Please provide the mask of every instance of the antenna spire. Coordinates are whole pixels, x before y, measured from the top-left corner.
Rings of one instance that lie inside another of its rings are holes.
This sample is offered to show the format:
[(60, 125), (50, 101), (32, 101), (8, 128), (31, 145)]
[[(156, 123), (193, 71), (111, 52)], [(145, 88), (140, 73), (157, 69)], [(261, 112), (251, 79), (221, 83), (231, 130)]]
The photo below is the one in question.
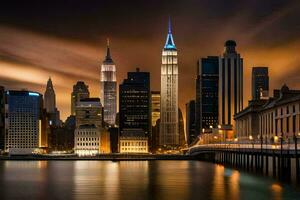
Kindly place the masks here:
[(171, 17), (169, 15), (168, 26), (168, 33), (171, 33), (172, 29), (171, 31)]

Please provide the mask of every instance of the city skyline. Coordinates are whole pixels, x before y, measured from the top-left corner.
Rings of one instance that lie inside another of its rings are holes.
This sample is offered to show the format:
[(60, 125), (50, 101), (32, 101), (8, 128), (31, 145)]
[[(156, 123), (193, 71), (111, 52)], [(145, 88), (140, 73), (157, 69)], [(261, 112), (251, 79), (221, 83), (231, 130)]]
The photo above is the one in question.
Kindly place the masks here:
[[(125, 77), (127, 71), (132, 71), (137, 67), (150, 72), (152, 77), (150, 86), (154, 90), (160, 90), (160, 58), (161, 47), (164, 43), (168, 16), (172, 17), (173, 31), (176, 36), (176, 44), (180, 50), (179, 57), (179, 75), (179, 92), (185, 88), (185, 92), (179, 95), (179, 106), (184, 111), (185, 103), (195, 98), (194, 94), (197, 60), (208, 55), (221, 55), (223, 51), (223, 44), (228, 39), (233, 39), (237, 41), (239, 51), (245, 60), (244, 67), (244, 104), (246, 105), (251, 96), (251, 67), (256, 66), (269, 66), (270, 74), (270, 90), (278, 88), (285, 82), (291, 87), (297, 87), (298, 73), (295, 73), (298, 67), (297, 53), (300, 48), (300, 42), (297, 36), (299, 29), (296, 20), (299, 3), (294, 1), (285, 1), (258, 3), (247, 2), (243, 5), (230, 2), (226, 6), (222, 3), (218, 6), (207, 1), (199, 2), (189, 1), (185, 2), (185, 6), (191, 9), (189, 13), (181, 10), (181, 15), (174, 15), (175, 11), (183, 4), (176, 0), (171, 6), (164, 1), (159, 4), (155, 1), (146, 5), (136, 4), (133, 8), (138, 8), (136, 13), (127, 14), (119, 12), (113, 17), (107, 12), (99, 12), (107, 8), (111, 8), (112, 4), (95, 4), (95, 11), (77, 23), (65, 26), (69, 21), (65, 19), (58, 23), (55, 19), (55, 13), (61, 16), (62, 10), (72, 17), (80, 19), (82, 18), (71, 13), (80, 7), (79, 3), (75, 4), (73, 10), (62, 3), (60, 6), (49, 5), (49, 8), (53, 13), (30, 22), (40, 11), (34, 9), (32, 3), (24, 4), (24, 8), (31, 11), (32, 15), (22, 12), (18, 13), (14, 7), (4, 4), (0, 26), (0, 68), (2, 72), (0, 76), (0, 83), (10, 89), (20, 89), (25, 88), (43, 93), (47, 78), (51, 76), (56, 90), (57, 106), (61, 113), (62, 119), (66, 119), (70, 112), (70, 106), (69, 95), (72, 90), (72, 86), (79, 80), (86, 82), (91, 91), (91, 96), (99, 96), (99, 67), (106, 52), (105, 40), (109, 36), (113, 42), (111, 48), (114, 52), (114, 60), (119, 67), (117, 71), (117, 81), (118, 85)], [(246, 11), (244, 15), (233, 15), (229, 12), (240, 10)], [(159, 9), (154, 13), (147, 12), (147, 6)], [(138, 14), (146, 12), (148, 17), (138, 18)], [(49, 22), (53, 28), (44, 26), (42, 22)], [(106, 30), (99, 30), (99, 26), (102, 22)], [(251, 18), (249, 14), (256, 10), (256, 16)], [(275, 30), (279, 35), (270, 38)], [(88, 12), (89, 8), (84, 7), (83, 14)], [(208, 13), (213, 10), (220, 11), (216, 14)], [(86, 26), (83, 22), (87, 22), (87, 17), (90, 21)], [(133, 6), (133, 3), (129, 5), (121, 4), (127, 7)], [(20, 21), (22, 15), (28, 16)], [(128, 27), (125, 31), (126, 20)], [(128, 51), (128, 47), (135, 50)], [(215, 30), (222, 28), (221, 32)], [(77, 28), (77, 32), (72, 30)]]

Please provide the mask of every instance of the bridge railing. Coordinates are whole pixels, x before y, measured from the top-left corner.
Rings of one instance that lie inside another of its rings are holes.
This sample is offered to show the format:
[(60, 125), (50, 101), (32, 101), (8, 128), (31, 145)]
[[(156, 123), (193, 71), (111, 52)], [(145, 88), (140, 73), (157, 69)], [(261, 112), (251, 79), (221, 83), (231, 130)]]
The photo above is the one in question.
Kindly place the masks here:
[(297, 144), (285, 141), (274, 143), (276, 142), (270, 143), (263, 143), (260, 141), (243, 141), (239, 142), (229, 141), (227, 142), (222, 142), (207, 144), (197, 144), (189, 148), (189, 151), (199, 149), (245, 149), (252, 150), (250, 149), (257, 150), (282, 150), (286, 151), (288, 150), (293, 151), (297, 150), (297, 152), (298, 152), (300, 148), (300, 144)]

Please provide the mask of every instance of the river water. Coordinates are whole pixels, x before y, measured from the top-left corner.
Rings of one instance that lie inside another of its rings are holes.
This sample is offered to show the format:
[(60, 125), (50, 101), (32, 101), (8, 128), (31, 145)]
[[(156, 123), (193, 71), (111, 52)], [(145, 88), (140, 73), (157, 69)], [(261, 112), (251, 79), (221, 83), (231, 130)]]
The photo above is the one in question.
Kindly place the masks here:
[(43, 200), (50, 199), (80, 199), (91, 200), (95, 199), (108, 200), (175, 200), (195, 199), (199, 200), (220, 199), (220, 200), (227, 199), (233, 200), (238, 199), (260, 200), (261, 199), (300, 199), (300, 190), (299, 186), (281, 183), (272, 178), (264, 177), (223, 167), (224, 166), (198, 161), (122, 161), (118, 162), (104, 161), (0, 161), (0, 199), (23, 199), (30, 200), (39, 199)]

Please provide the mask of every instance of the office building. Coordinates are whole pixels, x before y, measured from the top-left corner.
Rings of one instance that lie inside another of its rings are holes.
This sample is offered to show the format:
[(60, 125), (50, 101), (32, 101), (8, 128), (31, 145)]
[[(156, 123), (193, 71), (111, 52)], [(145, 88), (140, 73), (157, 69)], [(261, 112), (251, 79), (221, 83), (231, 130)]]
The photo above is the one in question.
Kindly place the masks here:
[(2, 150), (3, 152), (5, 148), (5, 91), (4, 87), (0, 86), (0, 154)]
[[(119, 121), (120, 143), (120, 152), (123, 153), (127, 152), (130, 153), (143, 153), (146, 148), (148, 152), (148, 140), (151, 135), (151, 103), (150, 80), (150, 72), (140, 72), (138, 68), (135, 72), (128, 72), (128, 76), (119, 87)], [(122, 144), (126, 145), (131, 144), (130, 147), (125, 146), (123, 149)], [(132, 146), (134, 145), (146, 145), (144, 146)], [(127, 141), (123, 143), (122, 140)], [(131, 141), (133, 143), (127, 143)]]
[(80, 100), (77, 104), (76, 109), (76, 127), (74, 137), (74, 142), (75, 146), (74, 147), (75, 153), (81, 156), (92, 156), (96, 155), (100, 153), (101, 141), (101, 132), (105, 129), (102, 129), (103, 123), (103, 109), (99, 98), (85, 98)]
[(196, 91), (195, 114), (195, 135), (191, 137), (193, 138), (197, 137), (202, 131), (204, 129), (216, 128), (218, 125), (218, 101), (219, 101), (218, 97), (219, 91), (218, 93), (219, 87), (219, 58), (216, 56), (208, 56), (207, 58), (203, 58), (198, 61), (197, 73), (196, 86)]
[(160, 119), (160, 100), (161, 102), (160, 96), (160, 92), (158, 91), (151, 91), (151, 102), (152, 118), (152, 126), (155, 126), (158, 119)]
[(252, 70), (252, 98), (253, 100), (266, 99), (269, 97), (269, 82), (268, 67), (253, 67)]
[(159, 143), (161, 147), (168, 148), (176, 148), (180, 145), (179, 143), (178, 106), (178, 67), (177, 50), (173, 38), (171, 28), (171, 24), (169, 20), (168, 34), (165, 45), (162, 52), (161, 78), (161, 101), (160, 126)]
[(76, 127), (80, 127), (78, 126), (83, 125), (89, 124), (92, 125), (92, 124), (96, 126), (97, 127), (102, 127), (103, 121), (102, 104), (101, 106), (100, 99), (98, 98), (84, 98), (86, 99), (82, 99), (77, 103), (76, 110)]
[(219, 105), (218, 103), (219, 111), (219, 124), (223, 127), (227, 129), (233, 129), (234, 125), (234, 115), (239, 112), (243, 110), (243, 59), (240, 55), (236, 50), (236, 42), (232, 40), (228, 40), (225, 44), (225, 49), (223, 55), (219, 59)]
[(71, 115), (75, 115), (76, 113), (75, 114), (77, 103), (82, 99), (89, 98), (90, 96), (89, 89), (88, 91), (88, 87), (83, 81), (79, 81), (73, 86), (73, 90), (71, 96)]
[(43, 100), (42, 95), (36, 92), (26, 91), (20, 91), (10, 90), (6, 92), (6, 125), (5, 150), (11, 154), (26, 154), (37, 153), (42, 146), (43, 141), (41, 140), (44, 138), (42, 130), (42, 116)]
[(109, 43), (109, 39), (107, 42), (107, 53), (105, 59), (102, 64), (101, 67), (101, 76), (100, 81), (101, 79), (100, 97), (102, 101), (104, 109), (104, 114), (103, 112), (104, 120), (104, 121), (110, 125), (114, 125), (115, 123), (116, 114), (117, 108), (117, 93), (116, 89), (117, 85), (116, 78), (116, 67), (111, 57)]
[(189, 145), (197, 138), (198, 134), (196, 134), (195, 125), (196, 121), (195, 120), (196, 115), (195, 114), (195, 100), (190, 100), (186, 105), (186, 132), (187, 144)]
[(187, 142), (186, 144), (185, 130), (183, 116), (182, 112), (180, 108), (178, 108), (178, 124), (179, 128), (178, 126), (179, 136), (179, 147), (182, 148), (186, 147)]

